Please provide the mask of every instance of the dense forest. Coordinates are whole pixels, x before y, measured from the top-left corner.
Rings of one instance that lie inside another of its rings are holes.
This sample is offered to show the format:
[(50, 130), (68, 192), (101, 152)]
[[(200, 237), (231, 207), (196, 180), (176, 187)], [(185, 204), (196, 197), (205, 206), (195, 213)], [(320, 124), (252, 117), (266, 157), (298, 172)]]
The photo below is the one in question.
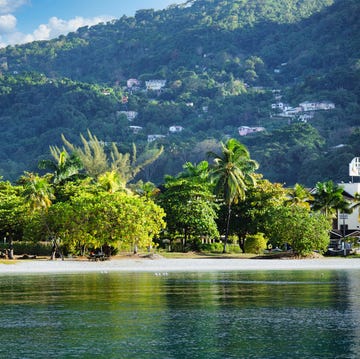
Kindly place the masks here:
[[(219, 142), (234, 136), (248, 147), (266, 179), (290, 185), (301, 183), (308, 186), (324, 180), (348, 181), (348, 163), (360, 153), (360, 106), (360, 24), (357, 17), (360, 9), (358, 0), (192, 0), (160, 11), (140, 10), (134, 16), (91, 27), (82, 27), (75, 32), (50, 41), (42, 41), (0, 49), (0, 127), (3, 139), (0, 144), (0, 176), (15, 182), (24, 170), (37, 171), (39, 161), (50, 157), (49, 146), (62, 146), (61, 134), (74, 143), (89, 130), (110, 150), (113, 141), (123, 153), (129, 152), (135, 142), (140, 151), (150, 151), (163, 145), (165, 151), (153, 164), (138, 174), (138, 178), (159, 184), (163, 182), (165, 174), (175, 175), (186, 161), (198, 163), (207, 158), (207, 152), (219, 149)], [(241, 137), (238, 129), (244, 125), (255, 132)], [(316, 104), (309, 111), (306, 107), (308, 103)]]

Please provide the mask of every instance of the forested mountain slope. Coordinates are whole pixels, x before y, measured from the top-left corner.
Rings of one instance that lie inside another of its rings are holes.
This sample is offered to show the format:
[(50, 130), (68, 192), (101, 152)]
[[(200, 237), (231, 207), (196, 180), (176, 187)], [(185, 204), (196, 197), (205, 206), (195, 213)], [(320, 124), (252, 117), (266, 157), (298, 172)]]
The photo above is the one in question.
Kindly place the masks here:
[[(240, 138), (260, 163), (260, 171), (271, 180), (289, 183), (301, 182), (310, 185), (315, 181), (328, 179), (347, 180), (347, 165), (360, 151), (357, 129), (359, 125), (360, 67), (360, 31), (358, 18), (360, 3), (355, 0), (192, 0), (161, 11), (141, 10), (133, 17), (125, 17), (107, 24), (81, 28), (74, 33), (51, 40), (0, 49), (0, 65), (2, 72), (0, 83), (0, 127), (4, 139), (1, 143), (0, 175), (14, 180), (24, 170), (35, 170), (37, 161), (48, 154), (48, 145), (60, 144), (60, 134), (64, 133), (75, 142), (88, 128), (102, 140), (119, 144), (126, 151), (134, 140), (140, 147), (148, 146), (147, 136), (153, 134), (165, 136), (155, 141), (165, 145), (165, 153), (152, 170), (141, 175), (159, 183), (164, 173), (175, 173), (186, 160), (199, 161), (205, 157), (206, 152), (228, 136), (239, 138), (238, 127), (243, 126), (262, 127), (264, 131)], [(297, 117), (280, 116), (271, 106), (280, 102), (294, 108), (304, 101), (323, 101), (335, 103), (335, 110), (317, 111), (305, 123)], [(166, 85), (158, 91), (146, 90), (145, 80), (166, 80)], [(139, 86), (129, 89), (125, 83), (130, 78), (139, 79)], [(183, 131), (173, 134), (168, 131), (174, 124)], [(137, 116), (129, 122), (125, 114), (129, 110)]]

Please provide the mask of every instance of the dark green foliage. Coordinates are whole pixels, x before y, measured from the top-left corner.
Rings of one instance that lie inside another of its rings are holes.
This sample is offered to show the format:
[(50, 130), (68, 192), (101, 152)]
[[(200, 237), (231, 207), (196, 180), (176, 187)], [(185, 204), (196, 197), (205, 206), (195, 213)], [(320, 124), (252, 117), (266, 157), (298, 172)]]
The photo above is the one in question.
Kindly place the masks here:
[[(74, 33), (51, 40), (0, 49), (0, 128), (2, 135), (0, 146), (0, 175), (14, 182), (24, 170), (35, 170), (39, 160), (48, 159), (48, 147), (61, 145), (61, 132), (73, 143), (88, 129), (105, 143), (115, 142), (128, 153), (134, 141), (140, 150), (146, 147), (147, 134), (167, 135), (162, 140), (166, 154), (153, 169), (141, 174), (144, 179), (159, 183), (165, 173), (175, 174), (186, 161), (201, 161), (206, 157), (191, 153), (195, 143), (210, 139), (218, 141), (238, 136), (238, 126), (262, 126), (266, 128), (266, 135), (255, 135), (242, 141), (258, 161), (265, 177), (293, 186), (296, 182), (308, 185), (324, 179), (347, 180), (346, 166), (360, 150), (351, 133), (359, 126), (360, 110), (360, 33), (358, 17), (360, 3), (356, 0), (195, 0), (160, 11), (141, 10), (133, 17), (124, 17), (111, 23), (81, 28)], [(288, 128), (287, 120), (271, 117), (271, 103), (275, 101), (271, 92), (273, 88), (281, 89), (284, 102), (296, 107), (299, 102), (327, 100), (336, 103), (336, 110), (318, 112), (306, 127), (294, 125), (295, 119)], [(145, 91), (144, 80), (166, 79), (166, 87), (160, 91)], [(142, 80), (141, 89), (126, 89), (126, 81), (129, 77)], [(139, 116), (131, 123), (117, 111), (137, 111)], [(171, 125), (183, 126), (184, 131), (174, 134), (168, 134)], [(142, 126), (142, 130), (136, 135), (128, 125)], [(333, 148), (341, 144), (345, 147)]]
[[(23, 241), (19, 242), (15, 241), (14, 243), (13, 241), (14, 253), (16, 255), (29, 255), (46, 256), (50, 256), (52, 248), (52, 243), (50, 242), (25, 242)], [(4, 251), (8, 248), (8, 244), (2, 244), (4, 243), (0, 244), (0, 251)]]

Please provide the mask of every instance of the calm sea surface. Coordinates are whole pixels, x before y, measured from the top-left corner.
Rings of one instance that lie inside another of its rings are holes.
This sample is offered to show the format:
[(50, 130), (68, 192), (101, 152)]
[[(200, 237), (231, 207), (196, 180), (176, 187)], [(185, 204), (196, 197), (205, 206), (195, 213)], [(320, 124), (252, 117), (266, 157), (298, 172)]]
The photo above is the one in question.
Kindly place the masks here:
[(360, 358), (360, 271), (296, 271), (195, 273), (116, 273), (49, 275), (0, 275), (0, 358), (160, 358), (313, 358)]

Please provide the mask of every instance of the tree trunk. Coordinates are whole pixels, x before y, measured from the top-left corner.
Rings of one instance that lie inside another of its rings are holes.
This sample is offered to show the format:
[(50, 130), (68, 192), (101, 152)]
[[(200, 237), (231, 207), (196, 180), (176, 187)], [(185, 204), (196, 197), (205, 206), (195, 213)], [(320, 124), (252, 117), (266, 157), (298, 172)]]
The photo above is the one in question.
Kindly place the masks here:
[(187, 230), (185, 227), (184, 232), (184, 236), (182, 242), (182, 251), (184, 252), (186, 251), (187, 237)]
[(231, 213), (231, 204), (229, 204), (228, 207), (228, 212), (227, 216), (226, 229), (224, 242), (223, 253), (226, 253), (227, 247), (228, 238), (229, 232), (230, 221)]
[(245, 254), (245, 239), (244, 237), (240, 237), (239, 235), (239, 246), (243, 254), (244, 252)]
[(50, 260), (55, 260), (56, 254), (57, 245), (56, 244), (56, 240), (55, 238), (53, 239), (53, 243), (52, 250)]
[(12, 260), (13, 258), (14, 260), (13, 242), (12, 239), (10, 239), (9, 246), (8, 255), (8, 259)]

